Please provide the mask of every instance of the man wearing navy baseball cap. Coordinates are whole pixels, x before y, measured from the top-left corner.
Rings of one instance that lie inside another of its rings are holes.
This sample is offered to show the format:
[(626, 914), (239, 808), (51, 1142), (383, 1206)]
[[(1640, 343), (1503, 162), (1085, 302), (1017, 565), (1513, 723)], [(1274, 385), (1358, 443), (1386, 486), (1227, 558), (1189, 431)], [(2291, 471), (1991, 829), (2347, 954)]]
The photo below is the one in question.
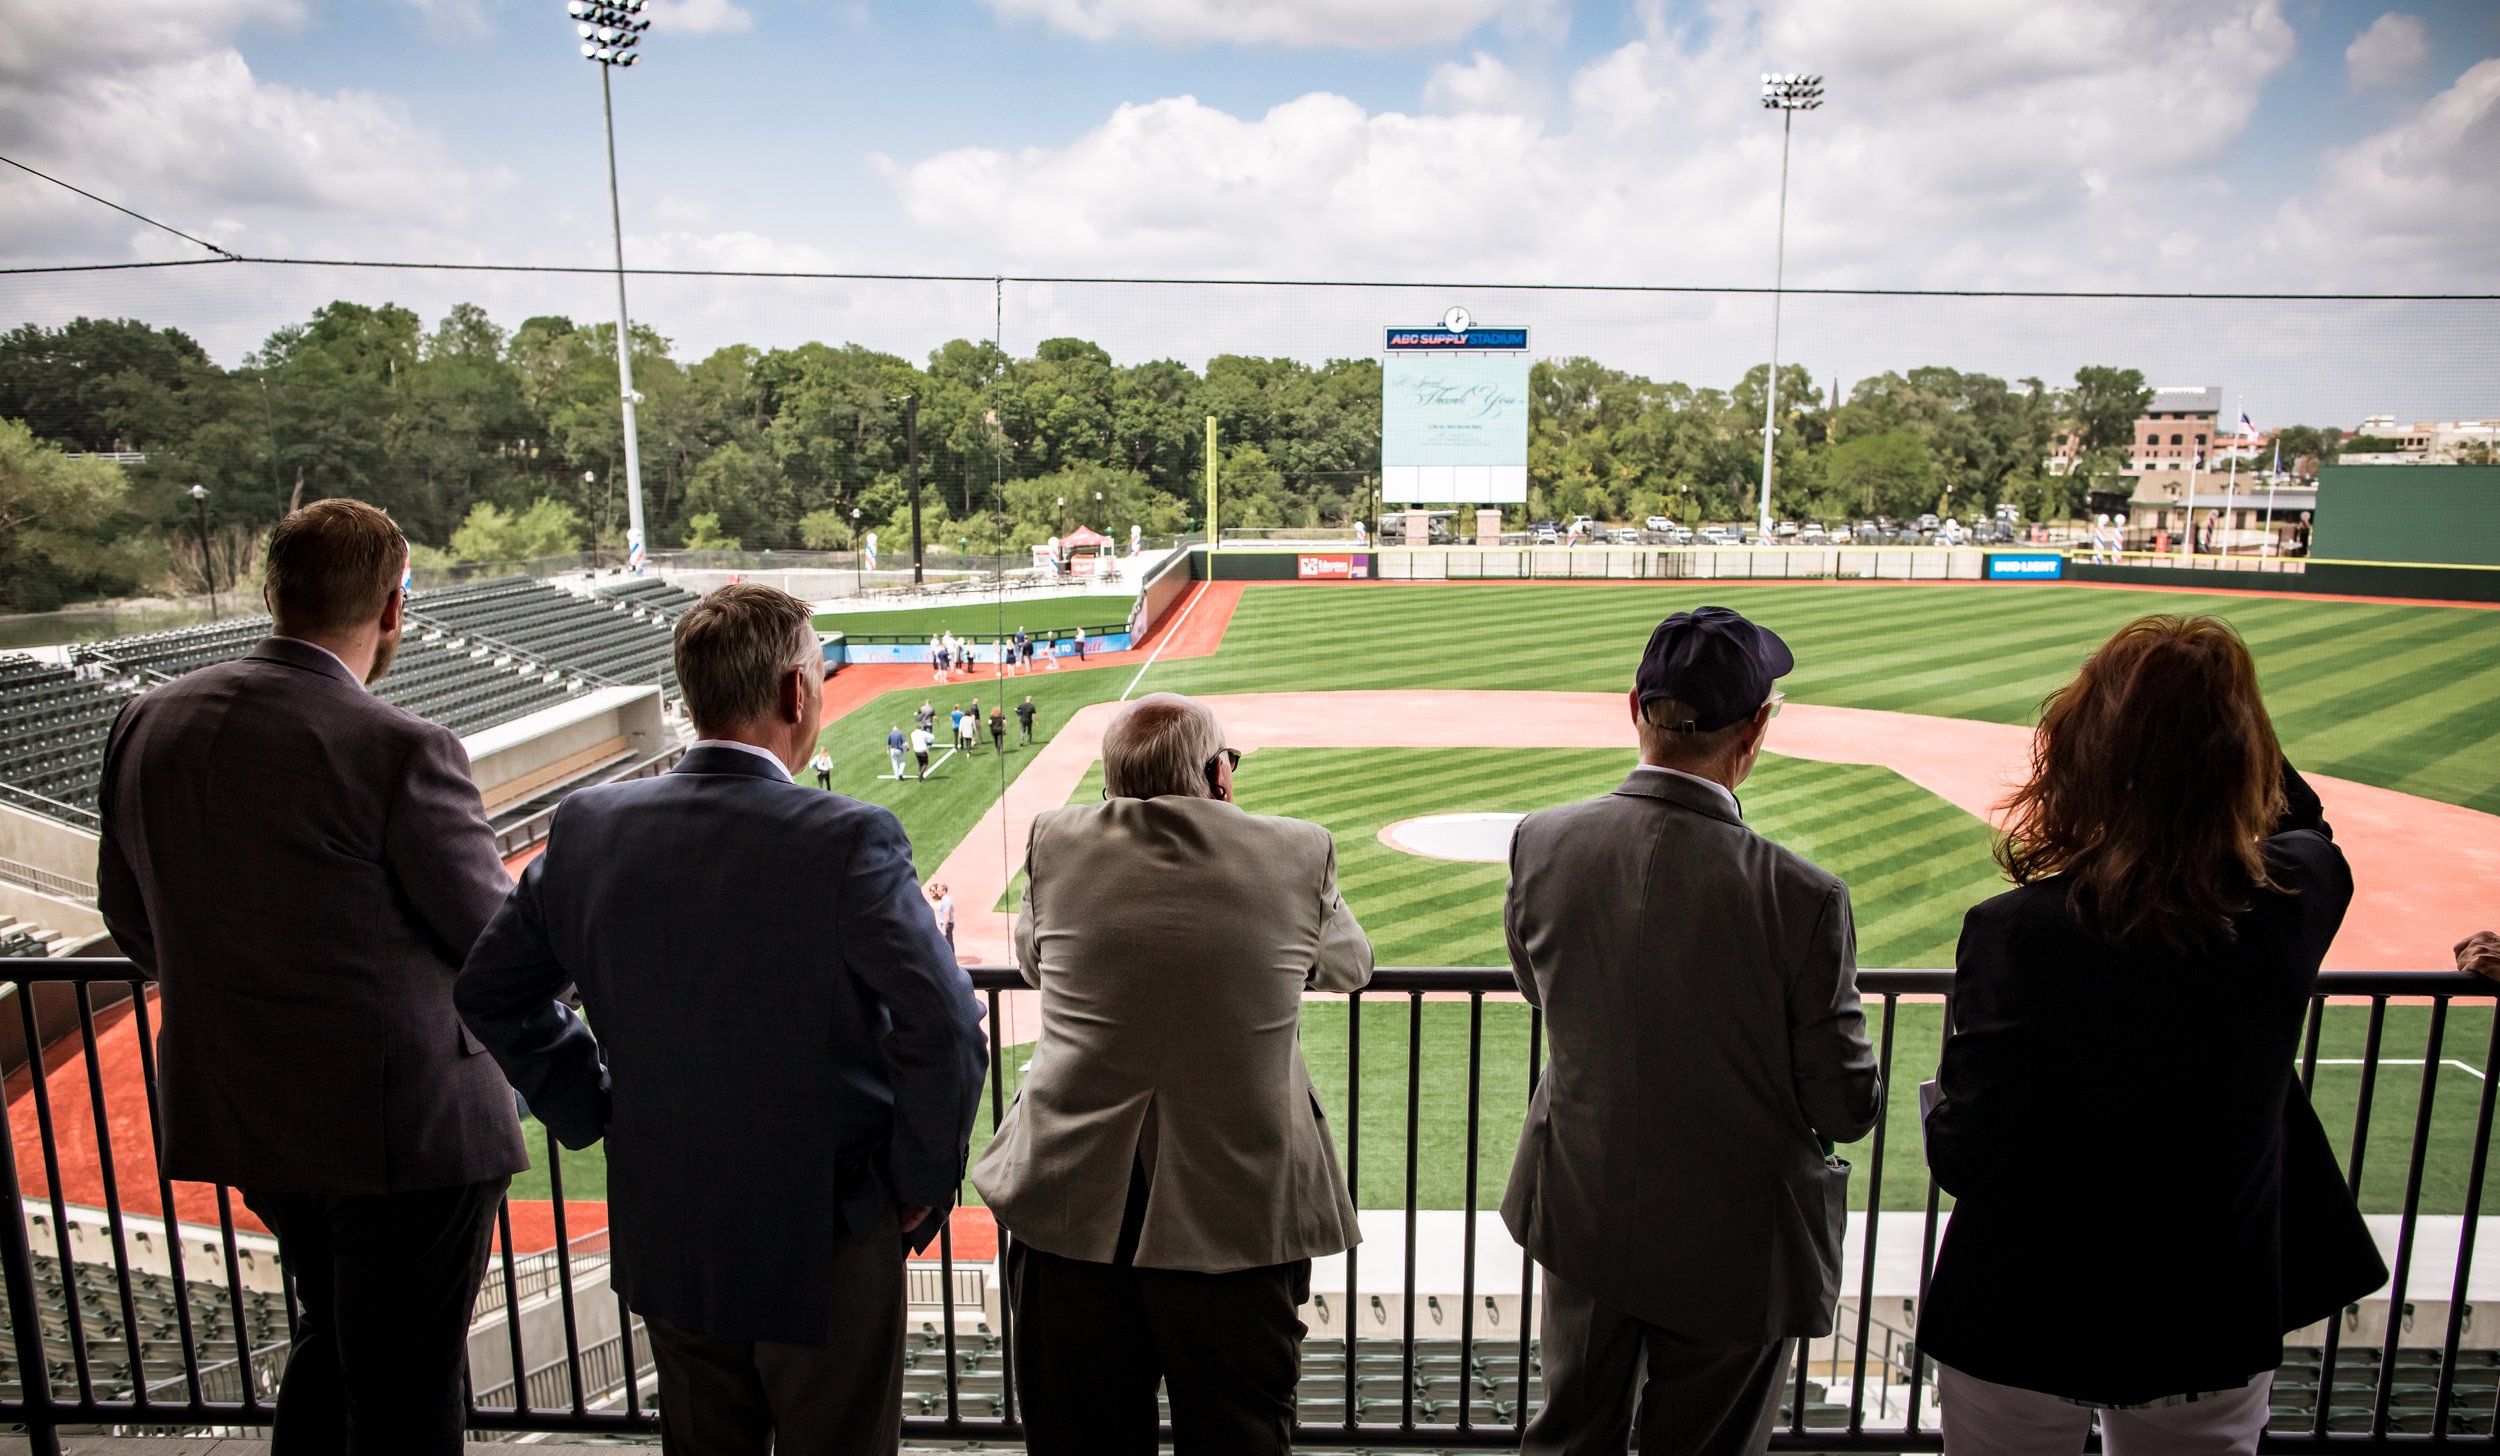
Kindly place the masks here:
[(1837, 878), (1746, 828), (1735, 792), (1751, 771), (1783, 700), (1775, 685), (1795, 661), (1779, 636), (1725, 607), (1705, 606), (1661, 621), (1643, 651), (1627, 706), (1641, 761), (1611, 795), (1526, 816), (1514, 836), (1505, 920), (1515, 981), (1546, 1018), (1551, 1061), (1534, 1094), (1502, 1210), (1508, 1229), (1542, 1266), (1545, 1406), (1526, 1431), (1522, 1456), (1625, 1450), (1637, 1407), (1642, 1456), (1734, 1456), (1766, 1450), (1793, 1340), (1831, 1332), (1850, 1170), (1828, 1150), (1873, 1128), (1883, 1090), (1854, 985), (1854, 936), (1847, 892)]

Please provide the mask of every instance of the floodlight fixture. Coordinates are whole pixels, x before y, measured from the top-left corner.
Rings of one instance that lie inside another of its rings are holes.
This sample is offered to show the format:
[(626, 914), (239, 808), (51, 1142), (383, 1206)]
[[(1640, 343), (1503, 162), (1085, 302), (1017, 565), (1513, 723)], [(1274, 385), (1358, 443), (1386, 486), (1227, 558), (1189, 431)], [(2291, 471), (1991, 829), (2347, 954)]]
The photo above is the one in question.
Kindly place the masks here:
[(1777, 363), (1784, 282), (1785, 205), (1790, 145), (1795, 112), (1819, 109), (1823, 100), (1823, 78), (1817, 73), (1762, 73), (1762, 106), (1782, 114), (1783, 134), (1773, 296), (1774, 311), (1771, 359), (1765, 382), (1763, 454), (1757, 525), (1763, 540), (1772, 539), (1771, 501), (1778, 389)]
[(600, 67), (604, 124), (606, 136), (618, 306), (616, 343), (628, 505), (628, 566), (638, 575), (644, 567), (646, 541), (635, 407), (643, 401), (633, 384), (630, 353), (631, 327), (626, 291), (610, 72), (639, 62), (638, 46), (650, 25), (646, 0), (566, 0), (566, 14), (575, 21), (582, 56)]

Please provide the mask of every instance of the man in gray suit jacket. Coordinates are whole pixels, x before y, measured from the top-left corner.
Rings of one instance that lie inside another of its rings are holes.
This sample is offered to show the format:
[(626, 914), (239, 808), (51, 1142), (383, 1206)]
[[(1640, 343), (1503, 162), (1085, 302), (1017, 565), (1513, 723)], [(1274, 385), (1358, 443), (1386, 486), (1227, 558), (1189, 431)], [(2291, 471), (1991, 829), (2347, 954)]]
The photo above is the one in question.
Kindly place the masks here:
[[(676, 671), (701, 738), (670, 774), (578, 792), (557, 812), (547, 846), (478, 943), (457, 985), (458, 1006), (550, 1128), (575, 1148), (605, 1137), (617, 1287), (646, 1322), (658, 1367), (662, 1439), (671, 1456), (892, 1453), (899, 1443), (906, 1246), (933, 1239), (957, 1193), (987, 1058), (977, 1001), (922, 901), (907, 837), (889, 810), (791, 781), (819, 742), (823, 664), (807, 604), (767, 586), (724, 586), (676, 623)], [(577, 984), (586, 1024), (560, 997)]]
[(1849, 1174), (1829, 1148), (1870, 1131), (1883, 1093), (1854, 984), (1854, 941), (1847, 890), (1836, 878), (1746, 828), (1734, 792), (1750, 771), (1781, 701), (1772, 686), (1794, 663), (1778, 637), (1724, 608), (1706, 607), (1662, 621), (1645, 650), (1630, 703), (1643, 761), (1611, 796), (1529, 815), (1514, 836), (1505, 923), (1519, 989), (1546, 1014), (1551, 1061), (1533, 1096), (1502, 1211), (1507, 1226), (1544, 1269), (1543, 1366), (1547, 1400), (1522, 1444), (1528, 1456), (1624, 1452), (1637, 1401), (1642, 1456), (1732, 1456), (1768, 1445), (1790, 1338), (1830, 1331)]
[(1104, 734), (1105, 801), (1039, 815), (1028, 845), (1029, 888), (1015, 930), (1022, 975), (1041, 990), (1043, 1031), (1019, 1094), (973, 1177), (1012, 1240), (1007, 1265), (1020, 1394), (1031, 1456), (1151, 1456), (1157, 1446), (1157, 1383), (1167, 1387), (1177, 1452), (1286, 1453), (1312, 1257), (1345, 1251), (1361, 1237), (1297, 1035), (1305, 990), (1352, 991), (1370, 979), (1372, 949), (1336, 887), (1333, 837), (1318, 824), (1247, 814), (1232, 802), (1235, 755), (1206, 706), (1168, 693), (1132, 703)]
[(120, 948), (161, 987), (159, 1064), (163, 1171), (172, 1179), (233, 1185), (275, 1235), (302, 1308), (275, 1415), (279, 1453), (456, 1452), (462, 1442), (466, 1337), (495, 1212), (510, 1175), (527, 1166), (510, 1087), (457, 1017), (451, 994), (458, 967), (509, 888), (458, 738), (368, 694), (399, 641), (406, 543), (384, 512), (352, 500), (326, 500), (289, 514), (271, 535), (265, 580), (275, 633), (242, 659), (201, 669), (134, 699), (112, 730), (102, 779), (99, 907)]

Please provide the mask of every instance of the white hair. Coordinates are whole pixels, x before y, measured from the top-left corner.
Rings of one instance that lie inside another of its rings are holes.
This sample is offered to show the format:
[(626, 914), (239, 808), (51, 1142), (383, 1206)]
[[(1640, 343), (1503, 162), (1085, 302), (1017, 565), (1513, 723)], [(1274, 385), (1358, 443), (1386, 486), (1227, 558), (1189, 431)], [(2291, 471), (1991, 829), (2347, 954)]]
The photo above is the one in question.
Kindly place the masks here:
[(1223, 748), (1223, 729), (1211, 710), (1195, 700), (1172, 693), (1154, 693), (1140, 699), (1123, 709), (1103, 735), (1102, 750), (1106, 792), (1110, 797), (1211, 796), (1204, 768)]

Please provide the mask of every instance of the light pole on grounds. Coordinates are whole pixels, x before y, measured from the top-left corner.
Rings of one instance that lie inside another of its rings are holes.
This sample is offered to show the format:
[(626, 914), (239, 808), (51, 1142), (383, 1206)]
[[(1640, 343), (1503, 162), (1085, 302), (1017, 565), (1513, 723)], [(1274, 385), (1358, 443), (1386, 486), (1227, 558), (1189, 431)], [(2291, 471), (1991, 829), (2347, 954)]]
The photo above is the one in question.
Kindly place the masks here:
[(1762, 105), (1782, 113), (1783, 122), (1783, 147), (1775, 255), (1774, 312), (1771, 360), (1766, 378), (1762, 473), (1757, 527), (1763, 540), (1769, 540), (1772, 528), (1771, 501), (1777, 389), (1777, 366), (1784, 271), (1785, 200), (1790, 142), (1795, 112), (1820, 108), (1823, 95), (1821, 76), (1792, 73), (1765, 73), (1762, 77)]
[(209, 493), (204, 486), (195, 483), (189, 487), (188, 493), (195, 503), (202, 560), (203, 577), (207, 588), (211, 621), (217, 619), (217, 585), (208, 519), (207, 504)]
[(634, 65), (639, 59), (637, 48), (650, 23), (643, 14), (648, 0), (568, 0), (567, 12), (577, 23), (581, 54), (600, 68), (606, 137), (618, 302), (617, 349), (628, 504), (628, 566), (638, 576), (645, 565), (646, 545), (635, 411), (640, 398), (633, 386), (630, 361), (630, 326), (627, 306), (610, 79), (612, 69)]

